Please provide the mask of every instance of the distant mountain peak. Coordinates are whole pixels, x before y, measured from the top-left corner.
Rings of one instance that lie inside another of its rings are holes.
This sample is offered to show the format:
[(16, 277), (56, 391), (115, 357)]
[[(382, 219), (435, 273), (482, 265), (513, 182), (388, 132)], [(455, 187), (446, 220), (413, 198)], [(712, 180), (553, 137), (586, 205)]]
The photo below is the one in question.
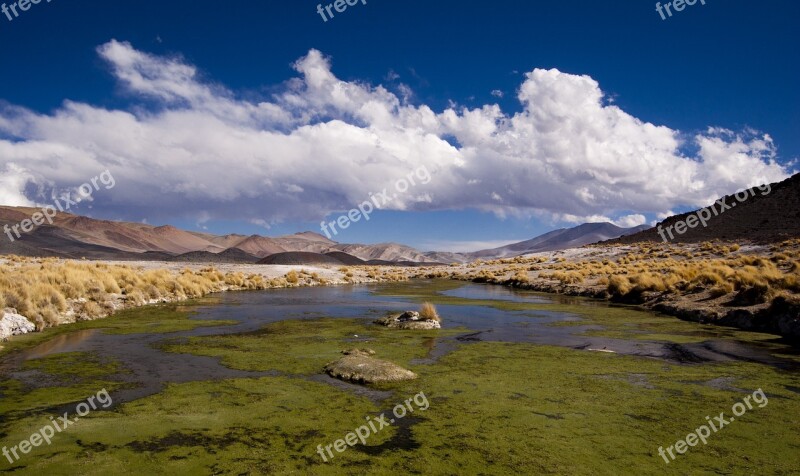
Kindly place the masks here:
[(472, 253), (463, 254), (467, 261), (475, 259), (492, 259), (512, 257), (539, 252), (554, 251), (580, 247), (585, 245), (620, 237), (638, 232), (649, 227), (645, 226), (630, 228), (623, 228), (608, 222), (595, 222), (581, 224), (571, 228), (562, 228), (551, 231), (528, 240), (493, 249), (483, 250)]
[(295, 234), (296, 236), (300, 236), (314, 238), (327, 241), (331, 241), (330, 239), (322, 235), (322, 234), (310, 231), (303, 231), (305, 232), (300, 232)]

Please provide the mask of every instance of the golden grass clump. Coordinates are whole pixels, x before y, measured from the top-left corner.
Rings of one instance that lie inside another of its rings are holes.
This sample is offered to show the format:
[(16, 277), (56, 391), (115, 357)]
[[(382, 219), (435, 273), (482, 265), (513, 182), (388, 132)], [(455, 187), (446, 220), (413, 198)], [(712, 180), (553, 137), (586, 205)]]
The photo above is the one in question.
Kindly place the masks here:
[(584, 277), (582, 272), (576, 271), (570, 271), (566, 272), (556, 271), (550, 275), (551, 279), (557, 280), (565, 284), (578, 284), (584, 282)]
[(289, 272), (285, 275), (285, 277), (286, 281), (291, 284), (297, 284), (299, 281), (299, 277), (297, 272), (293, 270)]
[(523, 271), (517, 271), (517, 272), (513, 278), (513, 280), (518, 282), (521, 283), (527, 283), (528, 281), (528, 276), (527, 272)]
[(710, 294), (712, 298), (718, 298), (729, 294), (734, 291), (734, 286), (730, 283), (724, 282), (716, 285), (710, 290)]
[(608, 291), (611, 295), (616, 296), (624, 296), (628, 294), (633, 290), (634, 286), (627, 277), (619, 275), (615, 275), (610, 277), (608, 281)]
[(664, 277), (654, 273), (646, 272), (644, 273), (638, 274), (631, 277), (631, 282), (635, 285), (634, 290), (639, 292), (650, 291), (665, 292), (669, 287), (665, 284)]
[(441, 322), (441, 318), (438, 313), (435, 307), (432, 303), (428, 302), (424, 302), (420, 308), (419, 314), (422, 319), (431, 320), (438, 322)]

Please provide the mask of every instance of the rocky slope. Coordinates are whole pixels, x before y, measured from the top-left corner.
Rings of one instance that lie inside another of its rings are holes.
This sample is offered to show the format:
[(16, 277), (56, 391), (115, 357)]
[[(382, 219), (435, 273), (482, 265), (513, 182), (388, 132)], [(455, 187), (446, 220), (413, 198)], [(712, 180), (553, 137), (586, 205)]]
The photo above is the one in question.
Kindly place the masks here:
[[(670, 217), (660, 223), (654, 228), (611, 241), (613, 243), (661, 242), (666, 238), (669, 242), (684, 243), (695, 243), (717, 239), (724, 240), (750, 240), (758, 242), (777, 242), (800, 236), (800, 174), (796, 174), (785, 181), (767, 186), (753, 188), (749, 191), (723, 197), (706, 208), (705, 216), (711, 216), (704, 226), (700, 223), (680, 234), (674, 231), (675, 224), (697, 216), (702, 209)], [(671, 239), (666, 229), (670, 227), (673, 229)], [(664, 238), (659, 233), (659, 226), (663, 232)]]

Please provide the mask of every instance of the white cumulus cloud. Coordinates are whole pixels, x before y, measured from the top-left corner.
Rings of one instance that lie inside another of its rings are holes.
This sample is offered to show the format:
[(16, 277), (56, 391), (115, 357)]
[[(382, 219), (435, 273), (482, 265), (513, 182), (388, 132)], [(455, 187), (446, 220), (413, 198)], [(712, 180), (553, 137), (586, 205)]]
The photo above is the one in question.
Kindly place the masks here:
[[(716, 126), (686, 138), (685, 133), (641, 120), (608, 102), (598, 83), (593, 78), (537, 68), (528, 73), (517, 91), (522, 111), (511, 115), (492, 103), (472, 109), (453, 105), (439, 112), (424, 104), (409, 104), (413, 92), (404, 84), (397, 95), (384, 86), (338, 79), (332, 70), (331, 60), (315, 49), (294, 63), (295, 73), (276, 94), (258, 100), (244, 99), (223, 85), (204, 80), (197, 67), (178, 57), (161, 57), (137, 50), (127, 42), (110, 41), (96, 50), (131, 101), (124, 111), (66, 100), (55, 112), (43, 115), (19, 105), (0, 104), (0, 202), (12, 205), (46, 202), (54, 190), (70, 189), (108, 168), (118, 184), (94, 202), (94, 209), (131, 219), (200, 218), (203, 223), (218, 218), (237, 219), (267, 226), (287, 219), (316, 220), (333, 211), (347, 210), (425, 165), (433, 179), (397, 196), (387, 207), (398, 210), (479, 209), (502, 215), (547, 216), (555, 220), (601, 219), (629, 225), (645, 223), (644, 213), (661, 213), (682, 205), (700, 206), (737, 189), (785, 179), (791, 171), (776, 162), (777, 150), (770, 136), (749, 130), (736, 133)], [(683, 155), (687, 140), (697, 151), (694, 156)]]

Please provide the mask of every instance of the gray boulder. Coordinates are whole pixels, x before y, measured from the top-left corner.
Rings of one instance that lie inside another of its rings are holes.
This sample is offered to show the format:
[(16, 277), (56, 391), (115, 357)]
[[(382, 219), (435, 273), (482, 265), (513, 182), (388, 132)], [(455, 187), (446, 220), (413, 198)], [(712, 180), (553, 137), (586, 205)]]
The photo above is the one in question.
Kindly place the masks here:
[(376, 353), (370, 349), (352, 349), (341, 352), (345, 355), (338, 360), (327, 364), (324, 369), (327, 374), (337, 379), (358, 383), (370, 383), (393, 382), (417, 379), (416, 374), (393, 363), (372, 357)]

